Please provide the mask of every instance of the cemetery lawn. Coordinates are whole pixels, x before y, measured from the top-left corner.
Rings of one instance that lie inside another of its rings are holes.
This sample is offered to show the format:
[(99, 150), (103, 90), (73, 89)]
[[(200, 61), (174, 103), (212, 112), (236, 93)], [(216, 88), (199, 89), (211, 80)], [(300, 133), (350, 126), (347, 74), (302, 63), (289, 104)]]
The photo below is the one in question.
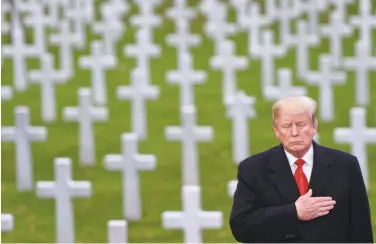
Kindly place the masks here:
[[(2, 103), (2, 126), (14, 126), (14, 106), (30, 106), (31, 124), (35, 126), (45, 125), (48, 130), (48, 142), (32, 143), (34, 181), (54, 181), (53, 163), (54, 157), (70, 157), (73, 162), (73, 179), (91, 181), (93, 188), (93, 197), (74, 200), (76, 242), (106, 242), (106, 221), (122, 218), (121, 176), (120, 172), (111, 172), (104, 169), (103, 159), (106, 154), (120, 152), (120, 135), (130, 131), (130, 109), (129, 102), (116, 100), (116, 87), (130, 82), (130, 70), (135, 64), (134, 60), (125, 58), (122, 52), (123, 44), (134, 42), (134, 29), (127, 26), (124, 38), (118, 45), (118, 67), (107, 74), (110, 121), (95, 124), (96, 154), (97, 160), (95, 166), (83, 168), (78, 160), (78, 123), (65, 123), (62, 119), (62, 109), (66, 106), (77, 106), (77, 88), (90, 85), (90, 71), (78, 69), (77, 63), (74, 77), (67, 85), (57, 85), (58, 111), (58, 122), (45, 124), (41, 121), (40, 98), (40, 89), (38, 85), (31, 85), (26, 92), (15, 93), (13, 99)], [(159, 99), (148, 103), (148, 138), (139, 144), (140, 152), (144, 154), (155, 154), (157, 158), (157, 167), (155, 171), (140, 172), (143, 217), (139, 222), (129, 223), (129, 242), (182, 242), (182, 232), (178, 230), (166, 230), (162, 228), (161, 213), (167, 210), (181, 210), (181, 145), (177, 142), (167, 142), (164, 136), (164, 130), (167, 125), (180, 125), (179, 106), (179, 91), (177, 85), (167, 85), (165, 77), (168, 70), (176, 69), (177, 54), (174, 47), (166, 46), (164, 39), (167, 33), (174, 33), (174, 22), (165, 19), (163, 25), (154, 31), (154, 40), (162, 47), (162, 56), (151, 61), (151, 71), (152, 83), (160, 87), (161, 95)], [(204, 230), (204, 242), (234, 242), (228, 223), (232, 200), (227, 194), (227, 182), (236, 178), (236, 164), (232, 161), (231, 146), (231, 121), (225, 117), (225, 109), (221, 102), (221, 73), (210, 69), (208, 60), (213, 54), (214, 46), (211, 40), (204, 36), (202, 45), (192, 49), (195, 68), (205, 70), (209, 73), (206, 84), (195, 86), (198, 125), (211, 125), (214, 130), (214, 141), (199, 144), (200, 180), (202, 191), (202, 206), (204, 210), (219, 210), (223, 212), (223, 226), (221, 230)], [(15, 229), (11, 233), (2, 233), (2, 242), (55, 242), (55, 226), (54, 199), (38, 199), (34, 190), (29, 192), (18, 192), (15, 185), (15, 151), (14, 143), (2, 143), (2, 164), (1, 168), (2, 198), (2, 213), (13, 213), (15, 220)], [(252, 59), (247, 70), (238, 73), (239, 88), (258, 99), (256, 105), (257, 118), (250, 120), (250, 131), (251, 153), (255, 153), (268, 149), (278, 143), (273, 134), (271, 124), (271, 102), (264, 101), (261, 96), (260, 79), (260, 62)], [(335, 87), (335, 120), (330, 123), (319, 122), (320, 144), (350, 152), (349, 146), (335, 144), (333, 140), (333, 131), (335, 127), (347, 127), (349, 123), (349, 110), (354, 104), (354, 73), (348, 72), (347, 85)], [(376, 145), (368, 146), (368, 154), (370, 185), (369, 197), (372, 210), (374, 233), (376, 233)], [(368, 126), (376, 127), (376, 82), (371, 82), (371, 103), (367, 108), (367, 120)], [(311, 50), (311, 69), (317, 69), (319, 55), (329, 51), (329, 42), (323, 38), (320, 46)], [(4, 59), (2, 78), (2, 85), (12, 85), (12, 60)], [(276, 68), (287, 67), (295, 70), (294, 49), (285, 58), (277, 59)], [(246, 34), (237, 34), (233, 39), (237, 44), (237, 54), (246, 56)], [(344, 40), (344, 55), (354, 55), (354, 42), (358, 33), (353, 37)], [(202, 33), (204, 20), (201, 15), (191, 23), (191, 32)], [(319, 90), (315, 87), (309, 87), (309, 95), (317, 99)], [(161, 13), (170, 6), (172, 1), (164, 1), (164, 5), (157, 10)], [(89, 54), (89, 44), (85, 51), (76, 51), (76, 57)], [(34, 60), (30, 60), (29, 69), (37, 69), (39, 64)], [(358, 8), (351, 6), (348, 13), (356, 13)], [(295, 77), (294, 82), (297, 86), (305, 84)], [(327, 22), (327, 14), (323, 14), (320, 22)], [(56, 63), (58, 50), (52, 47), (50, 51), (56, 54)], [(132, 5), (131, 14), (137, 13), (136, 7)], [(375, 80), (376, 76), (373, 72), (369, 80)], [(89, 33), (91, 39), (98, 38)]]

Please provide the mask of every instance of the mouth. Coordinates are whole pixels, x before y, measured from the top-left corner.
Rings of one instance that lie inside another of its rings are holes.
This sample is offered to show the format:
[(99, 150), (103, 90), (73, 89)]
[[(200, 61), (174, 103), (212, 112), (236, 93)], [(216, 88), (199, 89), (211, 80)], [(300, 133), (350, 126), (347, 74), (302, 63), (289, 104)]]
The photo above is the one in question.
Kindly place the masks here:
[(296, 142), (291, 142), (288, 144), (293, 145), (301, 145), (304, 143), (301, 141), (294, 141)]

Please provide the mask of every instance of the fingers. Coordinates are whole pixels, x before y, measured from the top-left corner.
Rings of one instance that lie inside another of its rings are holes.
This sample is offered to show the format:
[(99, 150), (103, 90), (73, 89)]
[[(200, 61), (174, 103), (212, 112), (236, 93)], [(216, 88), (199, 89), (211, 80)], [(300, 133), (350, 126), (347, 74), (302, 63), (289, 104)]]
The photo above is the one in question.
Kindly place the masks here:
[(332, 197), (314, 197), (312, 198), (314, 202), (322, 202), (329, 201), (333, 200)]
[(336, 203), (336, 201), (332, 200), (330, 201), (325, 201), (316, 203), (317, 205), (317, 206), (321, 207), (334, 206)]
[(330, 205), (330, 206), (321, 207), (317, 210), (320, 212), (326, 212), (332, 210), (334, 207), (334, 205)]
[(317, 217), (321, 217), (329, 214), (329, 211), (322, 211), (324, 212), (319, 212), (317, 213)]

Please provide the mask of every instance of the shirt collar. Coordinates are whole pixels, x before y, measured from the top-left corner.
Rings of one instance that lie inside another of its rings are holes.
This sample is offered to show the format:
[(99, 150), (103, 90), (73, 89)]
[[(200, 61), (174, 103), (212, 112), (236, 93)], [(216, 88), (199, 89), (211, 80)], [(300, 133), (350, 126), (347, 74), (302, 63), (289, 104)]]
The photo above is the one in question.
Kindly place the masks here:
[[(313, 146), (312, 143), (308, 151), (307, 152), (301, 159), (303, 159), (305, 162), (306, 163), (310, 165), (311, 164), (313, 164)], [(297, 158), (290, 153), (288, 152), (284, 149), (285, 153), (291, 167), (292, 167), (298, 158)]]

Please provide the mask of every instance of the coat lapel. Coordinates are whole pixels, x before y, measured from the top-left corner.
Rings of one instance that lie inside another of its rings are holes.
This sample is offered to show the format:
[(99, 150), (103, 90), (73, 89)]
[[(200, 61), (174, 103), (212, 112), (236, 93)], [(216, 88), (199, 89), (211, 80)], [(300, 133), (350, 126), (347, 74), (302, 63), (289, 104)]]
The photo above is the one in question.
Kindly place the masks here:
[(287, 158), (283, 149), (283, 147), (280, 143), (280, 145), (274, 148), (272, 152), (271, 160), (269, 163), (269, 174), (270, 178), (278, 191), (286, 201), (291, 202), (295, 201), (300, 196), (299, 191), (294, 178)]
[(331, 179), (333, 167), (332, 162), (329, 155), (325, 152), (325, 148), (319, 145), (315, 142), (313, 142), (314, 152), (314, 160), (311, 178), (310, 181), (309, 186), (313, 191), (313, 195), (316, 196), (321, 196), (324, 192), (327, 186)]

